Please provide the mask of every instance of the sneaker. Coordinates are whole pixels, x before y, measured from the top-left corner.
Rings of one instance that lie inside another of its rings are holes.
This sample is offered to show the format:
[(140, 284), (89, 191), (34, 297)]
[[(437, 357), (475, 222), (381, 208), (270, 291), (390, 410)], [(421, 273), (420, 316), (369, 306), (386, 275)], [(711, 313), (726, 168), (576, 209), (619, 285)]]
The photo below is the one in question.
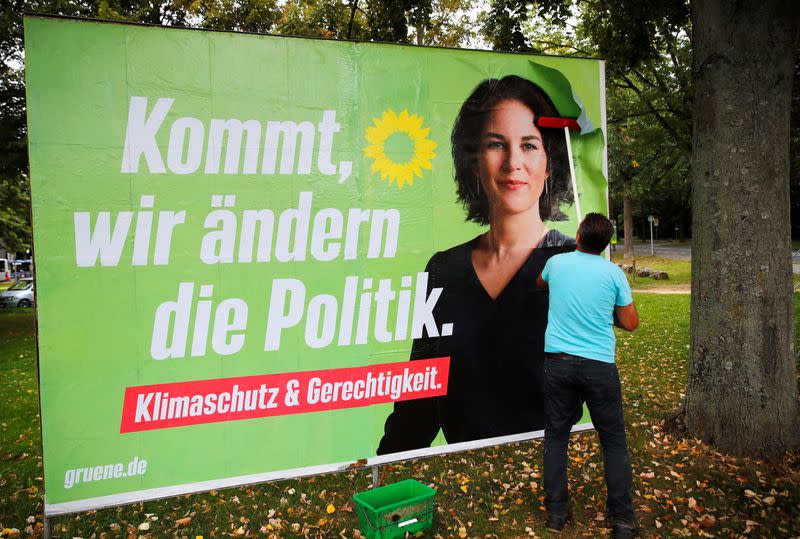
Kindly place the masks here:
[(636, 537), (639, 531), (639, 527), (636, 521), (614, 521), (612, 525), (612, 537), (616, 539), (627, 539)]
[(560, 533), (564, 528), (567, 523), (572, 520), (573, 516), (571, 510), (566, 513), (557, 513), (559, 514), (548, 513), (547, 523), (546, 528), (549, 532), (554, 533)]

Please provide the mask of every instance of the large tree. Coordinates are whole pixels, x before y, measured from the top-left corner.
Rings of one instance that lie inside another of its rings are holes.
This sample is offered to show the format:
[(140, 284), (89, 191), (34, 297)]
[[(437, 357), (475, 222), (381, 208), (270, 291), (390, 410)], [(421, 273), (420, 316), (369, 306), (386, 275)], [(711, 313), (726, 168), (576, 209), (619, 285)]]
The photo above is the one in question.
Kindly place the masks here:
[(685, 423), (689, 432), (733, 454), (778, 454), (797, 445), (800, 438), (794, 348), (794, 328), (789, 199), (789, 130), (792, 81), (800, 26), (800, 5), (779, 0), (694, 0), (692, 4), (695, 95), (692, 166), (693, 188), (692, 342), (690, 368), (685, 404)]
[(796, 59), (792, 95), (792, 105), (790, 135), (790, 186), (791, 196), (792, 238), (800, 238), (800, 49), (799, 47)]

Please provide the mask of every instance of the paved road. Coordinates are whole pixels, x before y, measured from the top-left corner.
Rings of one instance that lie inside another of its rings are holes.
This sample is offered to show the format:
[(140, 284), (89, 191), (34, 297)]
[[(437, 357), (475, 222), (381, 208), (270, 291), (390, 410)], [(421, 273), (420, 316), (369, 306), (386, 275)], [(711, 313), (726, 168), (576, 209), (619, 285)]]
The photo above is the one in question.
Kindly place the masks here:
[[(654, 242), (653, 249), (656, 256), (672, 259), (687, 260), (691, 260), (691, 243)], [(649, 242), (636, 242), (634, 248), (636, 256), (649, 256), (651, 253), (651, 246)], [(793, 274), (800, 274), (800, 250), (793, 253)], [(624, 250), (624, 244), (617, 244), (617, 251)]]
[[(665, 258), (684, 260), (691, 260), (691, 243), (655, 242), (653, 248), (655, 255)], [(634, 246), (635, 256), (647, 256), (651, 255), (651, 246), (649, 242), (645, 243), (637, 241)], [(621, 243), (616, 246), (616, 250), (620, 252), (624, 251), (624, 244)]]

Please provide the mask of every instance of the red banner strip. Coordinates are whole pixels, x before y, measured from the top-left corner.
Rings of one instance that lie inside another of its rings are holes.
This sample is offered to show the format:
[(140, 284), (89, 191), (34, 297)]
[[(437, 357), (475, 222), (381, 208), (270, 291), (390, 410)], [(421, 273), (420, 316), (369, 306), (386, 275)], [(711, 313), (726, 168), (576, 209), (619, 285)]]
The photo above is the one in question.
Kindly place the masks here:
[(129, 387), (125, 391), (120, 432), (125, 433), (208, 423), (350, 408), (382, 403), (446, 395), (450, 357), (432, 359), (358, 367), (194, 381)]

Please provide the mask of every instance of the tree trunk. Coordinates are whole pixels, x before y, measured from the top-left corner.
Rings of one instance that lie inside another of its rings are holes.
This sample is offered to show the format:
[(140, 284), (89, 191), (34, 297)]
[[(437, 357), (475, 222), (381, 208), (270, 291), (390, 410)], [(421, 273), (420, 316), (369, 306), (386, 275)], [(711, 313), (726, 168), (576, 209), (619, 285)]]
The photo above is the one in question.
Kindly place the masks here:
[(693, 239), (691, 317), (691, 357), (685, 404), (685, 424), (690, 434), (717, 445), (722, 451), (739, 455), (775, 455), (797, 446), (800, 435), (794, 349), (794, 320), (789, 211), (789, 118), (794, 57), (800, 25), (798, 3), (781, 0), (693, 0), (692, 5), (694, 66), (694, 97), (692, 170), (693, 192)]
[(626, 194), (623, 199), (623, 215), (624, 237), (624, 259), (632, 261), (634, 258), (634, 242), (632, 201)]
[(685, 197), (686, 199), (682, 207), (679, 211), (679, 236), (678, 240), (681, 242), (685, 242), (687, 235), (687, 222), (691, 217), (691, 192)]

